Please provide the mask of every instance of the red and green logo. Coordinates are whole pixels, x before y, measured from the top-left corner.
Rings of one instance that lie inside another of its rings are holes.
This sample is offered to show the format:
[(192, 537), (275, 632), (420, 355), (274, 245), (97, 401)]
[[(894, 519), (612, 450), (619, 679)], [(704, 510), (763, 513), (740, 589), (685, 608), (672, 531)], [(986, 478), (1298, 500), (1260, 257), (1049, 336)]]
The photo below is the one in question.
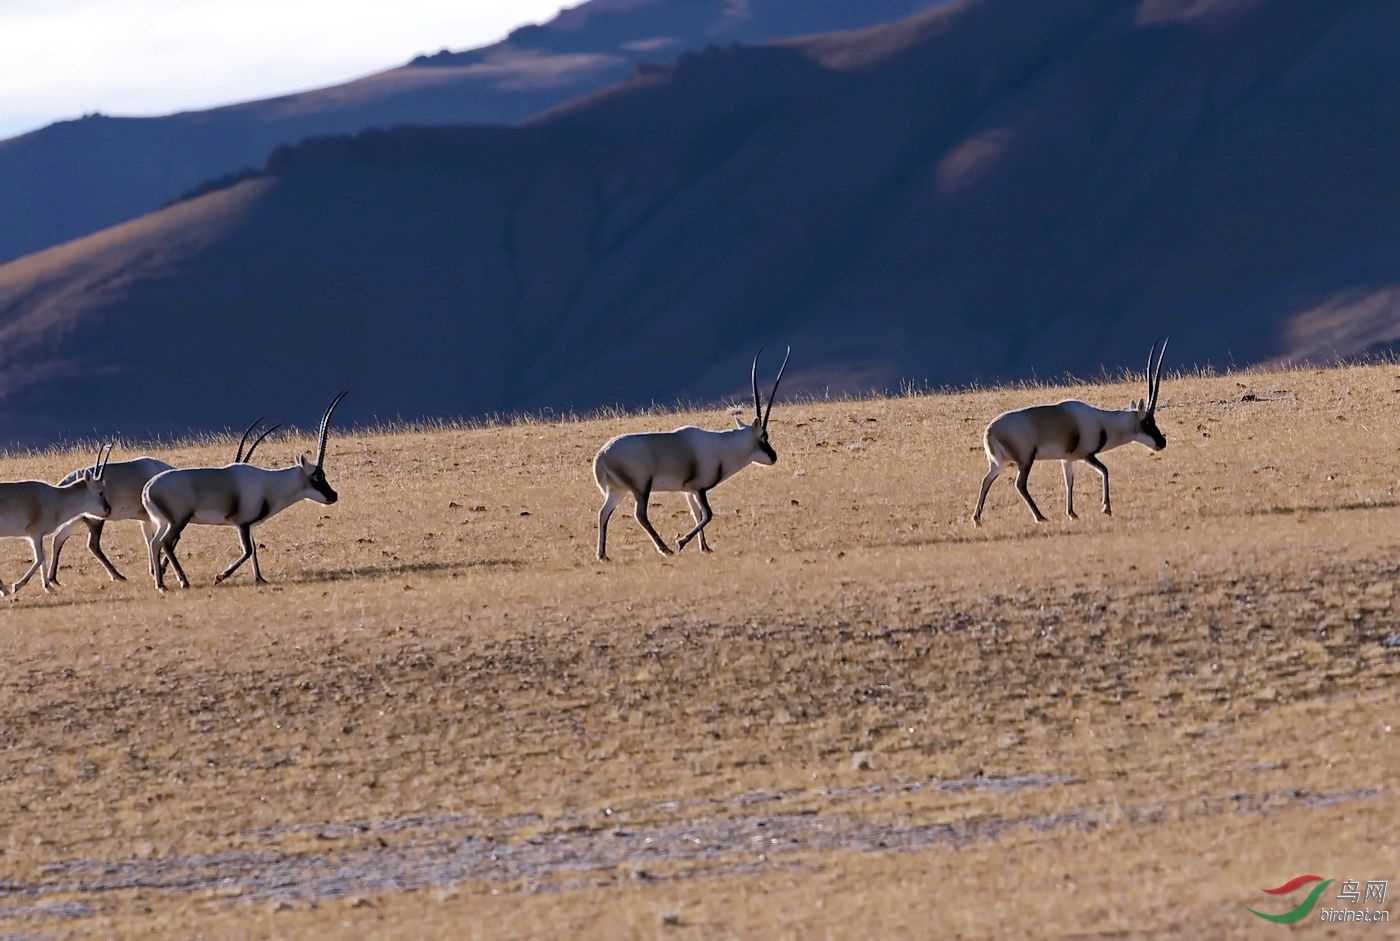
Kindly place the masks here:
[(1256, 911), (1250, 907), (1246, 909), (1259, 917), (1272, 922), (1284, 924), (1292, 924), (1302, 920), (1311, 912), (1321, 894), (1333, 880), (1314, 875), (1300, 875), (1276, 888), (1261, 890), (1270, 895), (1282, 895), (1290, 893), (1304, 885), (1315, 882), (1319, 883), (1311, 889), (1303, 902), (1290, 911), (1279, 914), (1268, 914)]

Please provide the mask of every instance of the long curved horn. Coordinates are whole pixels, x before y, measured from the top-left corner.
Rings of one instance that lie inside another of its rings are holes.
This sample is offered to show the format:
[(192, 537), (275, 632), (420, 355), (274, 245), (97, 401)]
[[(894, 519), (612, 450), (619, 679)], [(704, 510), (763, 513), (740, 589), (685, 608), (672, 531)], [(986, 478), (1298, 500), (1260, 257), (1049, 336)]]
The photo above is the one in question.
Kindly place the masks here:
[(264, 421), (264, 417), (260, 417), (247, 427), (240, 440), (237, 449), (234, 463), (243, 463), (246, 459), (243, 453), (243, 448), (254, 429)]
[(254, 451), (259, 444), (269, 435), (283, 426), (279, 423), (265, 430), (255, 439), (249, 447), (247, 452), (241, 459), (241, 463), (251, 463)]
[[(1155, 367), (1149, 356), (1149, 400), (1147, 411), (1152, 413), (1157, 403), (1161, 380), (1161, 373), (1162, 363), (1169, 341), (1169, 337), (1164, 340), (1161, 350), (1157, 355)], [(1154, 352), (1156, 347), (1154, 342)]]
[(766, 428), (776, 396), (777, 391), (790, 355), (791, 349), (789, 345), (773, 387), (762, 420), (762, 426)]
[(346, 390), (341, 392), (335, 397), (327, 408), (320, 423), (318, 434), (318, 444), (315, 464), (319, 469), (323, 465), (327, 440), (329, 423), (333, 411), (348, 392)]
[(754, 358), (751, 370), (751, 381), (755, 412), (755, 423), (761, 423), (762, 417), (762, 407), (758, 389), (757, 378), (757, 367), (762, 351), (761, 347)]
[(110, 456), (113, 446), (108, 443), (100, 447), (91, 472), (91, 476), (95, 479), (100, 478), (105, 469), (107, 463), (110, 459)]
[(1152, 399), (1153, 383), (1153, 363), (1157, 347), (1155, 340), (1154, 341), (1148, 355), (1146, 375), (1145, 376), (1147, 391), (1147, 400), (1150, 405)]

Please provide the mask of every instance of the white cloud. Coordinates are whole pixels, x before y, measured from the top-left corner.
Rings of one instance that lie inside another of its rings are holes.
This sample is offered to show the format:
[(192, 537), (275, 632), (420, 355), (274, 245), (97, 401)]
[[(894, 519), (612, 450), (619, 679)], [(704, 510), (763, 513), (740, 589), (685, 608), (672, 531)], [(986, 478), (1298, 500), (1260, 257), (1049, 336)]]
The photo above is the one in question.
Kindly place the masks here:
[(403, 63), (418, 53), (471, 48), (499, 39), (517, 25), (549, 19), (562, 0), (395, 0), (391, 4), (378, 0), (0, 0), (0, 138), (92, 111), (118, 115), (146, 115), (213, 106), (331, 84)]

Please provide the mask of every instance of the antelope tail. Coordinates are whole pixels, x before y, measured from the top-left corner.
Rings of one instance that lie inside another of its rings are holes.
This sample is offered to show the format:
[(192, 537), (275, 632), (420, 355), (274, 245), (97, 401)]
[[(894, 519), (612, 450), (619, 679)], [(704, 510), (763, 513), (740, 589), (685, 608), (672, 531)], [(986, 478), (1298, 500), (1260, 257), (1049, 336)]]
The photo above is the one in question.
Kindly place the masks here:
[(607, 473), (604, 467), (601, 453), (595, 457), (593, 466), (595, 481), (600, 491), (605, 495), (608, 493), (607, 478)]

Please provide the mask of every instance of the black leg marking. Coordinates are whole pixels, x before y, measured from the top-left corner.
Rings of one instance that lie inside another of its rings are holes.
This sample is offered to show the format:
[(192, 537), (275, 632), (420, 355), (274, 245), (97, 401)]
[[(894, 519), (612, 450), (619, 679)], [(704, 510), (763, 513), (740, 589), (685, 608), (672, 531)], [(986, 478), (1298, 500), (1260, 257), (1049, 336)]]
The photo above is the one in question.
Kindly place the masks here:
[(707, 492), (704, 490), (694, 491), (694, 497), (700, 513), (695, 526), (688, 532), (679, 538), (677, 551), (681, 551), (697, 534), (702, 538), (702, 551), (708, 551), (708, 547), (704, 546), (703, 530), (714, 517), (707, 498)]
[(125, 577), (120, 573), (106, 556), (102, 549), (100, 541), (105, 524), (105, 520), (88, 520), (89, 535), (88, 542), (88, 547), (90, 551), (104, 567), (113, 581), (126, 581)]
[(245, 562), (253, 556), (253, 545), (251, 537), (251, 524), (240, 524), (237, 528), (243, 551), (242, 555), (216, 577), (215, 584), (219, 584), (228, 578)]
[(1103, 499), (1102, 512), (1107, 515), (1112, 515), (1110, 499), (1108, 470), (1096, 454), (1086, 456), (1085, 461), (1102, 477), (1102, 495)]
[(1016, 483), (1017, 489), (1030, 509), (1037, 522), (1044, 522), (1045, 518), (1038, 508), (1028, 491), (1027, 483), (1030, 471), (1034, 463), (1036, 452), (1033, 450), (1028, 458), (1022, 463), (1018, 464)]
[(672, 550), (659, 535), (650, 522), (647, 513), (650, 491), (650, 482), (645, 488), (637, 491), (635, 495), (636, 502), (635, 515), (636, 519), (652, 539), (658, 551), (665, 555), (673, 554)]
[(189, 523), (192, 517), (187, 517), (177, 524), (173, 524), (164, 541), (164, 552), (182, 587), (187, 588), (191, 585), (175, 553), (175, 548), (178, 543), (183, 530)]

